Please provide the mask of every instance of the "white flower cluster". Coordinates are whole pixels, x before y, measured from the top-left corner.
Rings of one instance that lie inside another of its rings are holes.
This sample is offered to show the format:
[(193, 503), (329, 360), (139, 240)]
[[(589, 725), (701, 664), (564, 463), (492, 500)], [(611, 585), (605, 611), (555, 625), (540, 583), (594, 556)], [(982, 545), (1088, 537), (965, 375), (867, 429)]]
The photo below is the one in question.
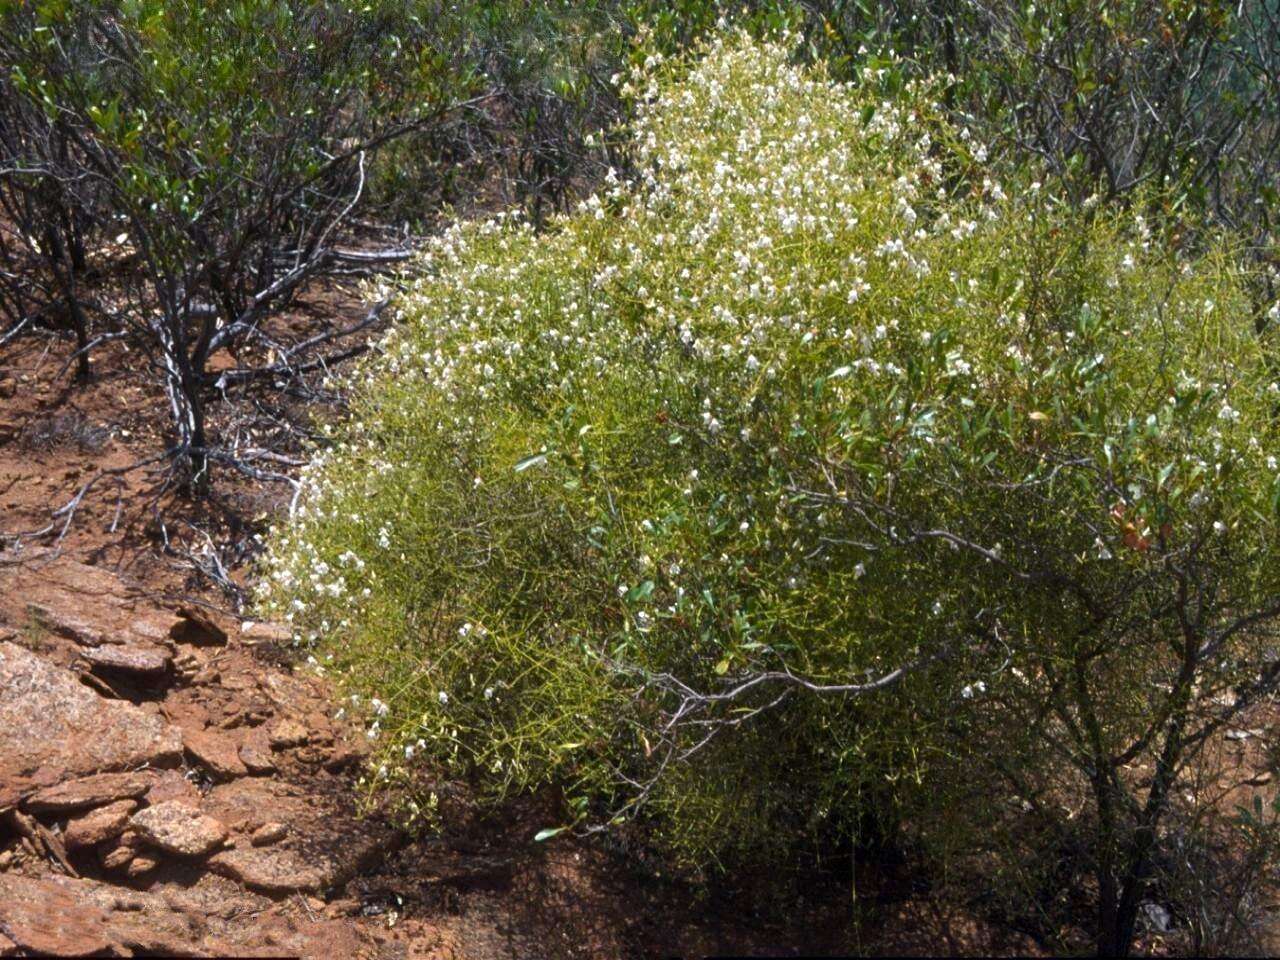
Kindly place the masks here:
[[(783, 47), (721, 35), (693, 65), (648, 61), (622, 80), (636, 99), (634, 182), (610, 173), (598, 192), (540, 233), (515, 213), (449, 227), (427, 245), (396, 298), (396, 325), (345, 385), (354, 394), (353, 417), (306, 469), (290, 525), (273, 531), (261, 586), (263, 604), (296, 625), (303, 640), (328, 632), (370, 661), (368, 683), (417, 690), (412, 708), (385, 714), (373, 700), (372, 736), (396, 719), (395, 750), (407, 760), (429, 747), (455, 752), (465, 718), (518, 698), (516, 679), (455, 666), (504, 635), (507, 592), (543, 576), (536, 557), (511, 560), (520, 573), (499, 585), (482, 581), (488, 568), (505, 562), (511, 529), (565, 521), (576, 550), (611, 564), (588, 606), (629, 642), (659, 641), (679, 624), (713, 623), (689, 645), (707, 644), (706, 661), (731, 669), (718, 644), (767, 652), (748, 610), (722, 615), (717, 589), (774, 578), (784, 620), (834, 576), (842, 590), (872, 592), (883, 567), (836, 503), (851, 481), (889, 492), (914, 463), (959, 463), (955, 475), (1015, 485), (1054, 467), (1039, 453), (1047, 433), (1102, 463), (1144, 445), (1151, 457), (1124, 479), (1128, 513), (1101, 514), (1072, 550), (1082, 563), (1110, 562), (1148, 547), (1162, 523), (1139, 514), (1142, 498), (1176, 488), (1197, 511), (1214, 507), (1202, 486), (1240, 467), (1276, 474), (1275, 438), (1256, 434), (1258, 391), (1232, 364), (1175, 358), (1147, 379), (1153, 334), (1209, 323), (1233, 307), (1230, 286), (1201, 283), (1183, 262), (1158, 274), (1174, 293), (1150, 296), (1154, 238), (1139, 216), (1119, 227), (1104, 264), (1076, 265), (1084, 295), (1050, 309), (1022, 270), (1044, 190), (998, 182), (985, 146), (941, 123), (924, 82), (890, 94), (874, 72), (842, 85), (794, 65)], [(963, 605), (929, 596), (919, 606), (927, 630), (946, 630)], [(359, 646), (392, 616), (397, 643), (371, 656)], [(797, 494), (795, 475), (818, 463), (841, 467), (806, 478), (830, 503)], [(567, 631), (538, 619), (538, 642), (569, 647)], [(1017, 551), (1017, 537), (990, 536), (991, 565)], [(547, 485), (534, 508), (512, 490)], [(985, 684), (971, 682), (961, 696), (980, 702)], [(900, 543), (892, 525), (875, 534)]]

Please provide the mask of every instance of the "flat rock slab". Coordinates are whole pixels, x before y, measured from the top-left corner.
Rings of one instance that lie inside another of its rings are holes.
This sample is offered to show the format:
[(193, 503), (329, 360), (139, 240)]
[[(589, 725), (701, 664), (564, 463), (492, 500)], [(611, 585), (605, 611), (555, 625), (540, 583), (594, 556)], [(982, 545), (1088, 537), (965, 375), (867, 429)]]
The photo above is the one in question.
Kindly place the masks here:
[(184, 607), (178, 611), (178, 616), (170, 628), (170, 638), (177, 642), (201, 646), (215, 646), (227, 644), (228, 634), (213, 618), (203, 611), (193, 607)]
[(155, 779), (152, 775), (141, 773), (105, 773), (66, 782), (53, 787), (38, 791), (27, 798), (23, 806), (31, 813), (64, 813), (99, 806), (123, 799), (140, 797), (148, 791)]
[(133, 589), (116, 574), (101, 567), (83, 564), (63, 557), (56, 562), (40, 568), (37, 575), (40, 582), (59, 588), (67, 594), (83, 597), (92, 597), (119, 607), (134, 593)]
[(267, 750), (257, 743), (251, 741), (239, 746), (238, 757), (250, 773), (263, 775), (275, 772), (276, 766)]
[(150, 680), (161, 678), (167, 673), (171, 662), (169, 654), (162, 648), (150, 645), (134, 644), (110, 644), (87, 649), (81, 654), (95, 672), (119, 673)]
[(271, 849), (251, 847), (224, 851), (210, 859), (209, 866), (213, 871), (236, 880), (251, 888), (273, 894), (284, 894), (296, 892), (319, 892), (334, 884), (334, 875), (322, 865), (312, 862), (299, 852), (282, 848)]
[(145, 611), (132, 617), (124, 630), (129, 639), (155, 644), (162, 644), (168, 641), (179, 617), (158, 611)]
[(241, 626), (241, 635), (246, 644), (253, 645), (263, 643), (271, 643), (288, 644), (292, 639), (292, 629), (286, 625), (273, 623), (244, 621)]
[(0, 874), (0, 930), (24, 952), (65, 957), (80, 957), (96, 955), (125, 956), (129, 953), (112, 930), (108, 912), (87, 906), (82, 902), (76, 885), (59, 883), (55, 880), (37, 880), (14, 874)]
[(136, 768), (146, 765), (170, 765), (178, 763), (182, 752), (180, 733), (159, 717), (151, 715), (127, 702), (105, 699), (78, 681), (73, 674), (10, 642), (0, 643), (0, 783), (29, 777), (41, 768), (53, 768), (70, 777), (106, 771)]
[(269, 740), (271, 747), (275, 749), (283, 749), (306, 744), (309, 738), (308, 732), (304, 726), (295, 720), (287, 718), (275, 724), (270, 731)]
[(41, 603), (33, 602), (28, 604), (27, 611), (30, 617), (38, 626), (83, 645), (94, 647), (109, 641), (103, 631), (95, 624), (63, 609)]
[(226, 827), (219, 821), (180, 801), (163, 802), (139, 811), (130, 819), (130, 825), (144, 841), (166, 852), (186, 857), (198, 857), (203, 856), (222, 846), (227, 837)]
[(63, 834), (63, 840), (68, 850), (73, 850), (91, 847), (120, 836), (128, 825), (130, 816), (137, 807), (136, 800), (124, 799), (93, 810), (68, 822)]
[(183, 731), (183, 740), (185, 748), (198, 762), (209, 770), (217, 779), (228, 780), (247, 775), (248, 769), (239, 754), (237, 744), (230, 736), (214, 731)]
[(203, 921), (191, 913), (173, 910), (160, 897), (124, 890), (92, 881), (58, 877), (35, 879), (11, 873), (0, 874), (0, 928), (23, 955), (70, 957), (99, 956), (127, 957), (137, 955), (208, 956), (232, 953), (228, 944), (212, 939)]
[(273, 894), (301, 891), (320, 892), (340, 885), (370, 865), (395, 844), (398, 835), (381, 823), (361, 818), (331, 795), (267, 780), (249, 778), (215, 786), (203, 800), (204, 809), (238, 831), (252, 835), (268, 825), (286, 830), (271, 846), (254, 847), (246, 844), (218, 853), (207, 862), (210, 870), (237, 880), (254, 889)]

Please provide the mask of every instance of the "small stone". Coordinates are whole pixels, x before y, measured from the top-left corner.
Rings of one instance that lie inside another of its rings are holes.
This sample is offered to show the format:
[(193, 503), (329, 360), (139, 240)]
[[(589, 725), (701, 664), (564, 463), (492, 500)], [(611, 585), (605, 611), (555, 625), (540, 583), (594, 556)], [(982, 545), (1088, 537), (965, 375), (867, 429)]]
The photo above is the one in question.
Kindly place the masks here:
[(140, 852), (128, 863), (126, 874), (130, 879), (136, 879), (153, 871), (160, 865), (160, 859), (152, 853)]
[(65, 813), (86, 808), (97, 807), (120, 800), (140, 797), (147, 792), (152, 783), (151, 775), (139, 773), (106, 773), (74, 780), (36, 792), (24, 802), (25, 809), (33, 813)]
[(200, 646), (221, 645), (226, 643), (228, 638), (226, 633), (214, 620), (201, 610), (191, 607), (184, 607), (179, 612), (179, 617), (170, 629), (170, 637), (175, 641)]
[(241, 624), (241, 636), (248, 646), (271, 642), (278, 643), (289, 643), (292, 638), (292, 631), (288, 626), (277, 624), (247, 621)]
[(82, 655), (95, 672), (122, 673), (146, 679), (155, 679), (167, 673), (170, 662), (170, 656), (160, 648), (129, 644), (109, 644), (85, 650)]
[(249, 771), (238, 755), (235, 743), (227, 737), (208, 731), (183, 731), (183, 740), (186, 750), (218, 779), (227, 780), (246, 775)]
[(367, 759), (369, 751), (367, 747), (348, 744), (339, 744), (332, 749), (328, 757), (324, 762), (324, 768), (331, 773), (338, 773), (348, 769), (357, 767)]
[(116, 842), (100, 848), (99, 860), (105, 870), (114, 871), (126, 867), (134, 858), (137, 853), (137, 848), (130, 842), (125, 842), (122, 837)]
[(69, 822), (66, 827), (63, 838), (68, 851), (93, 846), (119, 836), (128, 825), (130, 815), (137, 807), (137, 801), (130, 799), (125, 799), (94, 810)]
[(1227, 731), (1224, 735), (1225, 739), (1231, 741), (1241, 741), (1256, 737), (1262, 736), (1264, 731), (1260, 729), (1233, 729)]
[(327, 916), (334, 919), (342, 917), (353, 916), (359, 911), (361, 905), (358, 900), (350, 899), (338, 899), (329, 903), (325, 910)]
[(288, 833), (288, 828), (286, 824), (278, 822), (267, 822), (252, 833), (250, 840), (252, 846), (259, 847), (269, 846), (284, 839)]
[(264, 775), (272, 773), (276, 770), (276, 766), (269, 754), (256, 744), (252, 743), (246, 743), (239, 748), (239, 758), (247, 769), (254, 774)]
[(1146, 921), (1148, 927), (1155, 932), (1162, 933), (1168, 933), (1172, 931), (1171, 915), (1165, 907), (1152, 901), (1147, 901), (1139, 904), (1139, 912)]
[(306, 730), (297, 720), (285, 719), (277, 723), (270, 732), (269, 740), (273, 749), (284, 749), (305, 744), (309, 738)]
[(183, 801), (192, 806), (199, 805), (200, 794), (192, 782), (177, 770), (166, 770), (161, 773), (146, 794), (147, 803), (153, 806), (166, 801)]
[(173, 662), (175, 671), (180, 679), (186, 683), (190, 683), (201, 671), (204, 665), (203, 661), (193, 653), (189, 651), (181, 651), (174, 657)]
[(222, 823), (179, 801), (167, 801), (140, 811), (131, 818), (131, 823), (143, 840), (160, 849), (180, 856), (197, 857), (206, 855), (221, 846), (227, 838), (227, 830)]

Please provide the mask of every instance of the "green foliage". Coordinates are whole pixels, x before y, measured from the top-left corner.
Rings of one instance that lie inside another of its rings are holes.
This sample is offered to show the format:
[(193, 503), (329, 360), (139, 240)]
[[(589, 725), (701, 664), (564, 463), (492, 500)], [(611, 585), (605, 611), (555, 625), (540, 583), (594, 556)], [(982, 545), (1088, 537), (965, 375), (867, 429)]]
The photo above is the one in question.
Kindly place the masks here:
[(1280, 197), (1275, 188), (1280, 151), (1276, 104), (1280, 99), (1280, 11), (1272, 0), (1133, 2), (1129, 0), (918, 0), (819, 0), (798, 5), (760, 0), (746, 4), (688, 0), (677, 4), (635, 4), (632, 16), (650, 27), (653, 42), (666, 51), (679, 50), (726, 14), (755, 29), (792, 31), (798, 51), (808, 60), (825, 62), (839, 79), (871, 61), (891, 75), (947, 75), (942, 97), (946, 109), (976, 126), (993, 149), (1014, 164), (1041, 163), (1057, 187), (1078, 201), (1095, 193), (1110, 200), (1146, 190), (1144, 200), (1170, 218), (1209, 218), (1236, 228), (1265, 247), (1272, 247)]
[[(424, 219), (449, 197), (446, 181), (506, 174), (509, 149), (525, 200), (563, 202), (570, 179), (580, 173), (581, 129), (597, 112), (591, 94), (598, 65), (594, 47), (605, 28), (599, 10), (562, 3), (446, 3), (406, 0), (360, 5), (333, 0), (234, 0), (218, 3), (141, 0), (45, 0), (0, 5), (0, 308), (19, 329), (40, 314), (67, 313), (77, 334), (81, 377), (88, 377), (92, 333), (130, 328), (150, 353), (167, 387), (176, 436), (170, 450), (194, 487), (205, 486), (211, 459), (236, 460), (207, 435), (205, 409), (216, 381), (208, 373), (208, 358), (222, 348), (255, 350), (258, 363), (300, 365), (291, 345), (263, 332), (262, 323), (313, 277), (341, 265), (357, 270), (385, 261), (340, 250), (362, 205), (382, 216)], [(133, 289), (101, 299), (88, 290), (90, 253), (134, 258)], [(504, 121), (518, 143), (497, 142), (489, 152), (474, 149)], [(236, 371), (241, 381), (266, 380), (278, 370)], [(389, 207), (389, 190), (411, 199)]]
[[(263, 584), (265, 612), (285, 618), (369, 710), (370, 732), (383, 750), (374, 788), (410, 779), (420, 763), (493, 799), (549, 783), (566, 789), (566, 824), (648, 815), (662, 842), (690, 863), (759, 855), (781, 863), (807, 844), (898, 835), (905, 823), (937, 850), (975, 851), (983, 824), (1008, 831), (1007, 813), (1045, 809), (1046, 793), (1095, 804), (1086, 865), (1103, 888), (1146, 870), (1147, 801), (1162, 813), (1186, 752), (1227, 717), (1205, 706), (1226, 687), (1257, 694), (1263, 627), (1280, 612), (1276, 384), (1267, 362), (1277, 311), (1255, 323), (1235, 252), (1225, 244), (1191, 259), (1137, 217), (1063, 205), (1036, 183), (996, 183), (972, 134), (945, 121), (929, 87), (866, 70), (850, 85), (791, 66), (782, 48), (717, 37), (697, 63), (650, 61), (623, 88), (636, 97), (637, 182), (615, 181), (542, 235), (514, 216), (451, 228), (422, 256), (398, 305), (401, 323), (355, 377), (352, 415), (309, 469), (296, 516), (273, 534)], [(988, 813), (937, 802), (977, 789)], [(1142, 787), (1127, 771), (1146, 764), (1158, 787)]]
[[(457, 47), (462, 23), (427, 4), (409, 2), (360, 7), (344, 3), (282, 3), (275, 0), (241, 0), (219, 4), (100, 0), (59, 0), (55, 2), (8, 4), (1, 14), (13, 90), (43, 104), (50, 117), (76, 132), (88, 176), (102, 184), (110, 214), (131, 221), (142, 243), (183, 271), (191, 258), (208, 254), (197, 234), (231, 234), (239, 244), (253, 239), (239, 236), (240, 219), (269, 222), (275, 211), (262, 208), (267, 200), (297, 209), (328, 202), (325, 191), (345, 139), (356, 145), (382, 125), (426, 116), (466, 94), (472, 82), (464, 62), (450, 52)], [(284, 181), (291, 192), (281, 198), (272, 193), (270, 181)]]

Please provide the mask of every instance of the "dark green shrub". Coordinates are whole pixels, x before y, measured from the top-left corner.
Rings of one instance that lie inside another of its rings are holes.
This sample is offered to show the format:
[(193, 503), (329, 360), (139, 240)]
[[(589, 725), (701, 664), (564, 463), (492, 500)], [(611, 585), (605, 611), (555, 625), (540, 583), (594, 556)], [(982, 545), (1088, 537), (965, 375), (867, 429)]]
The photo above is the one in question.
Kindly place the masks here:
[[(370, 5), (294, 0), (233, 0), (217, 3), (140, 0), (1, 0), (0, 17), (0, 309), (9, 321), (6, 339), (37, 323), (74, 329), (81, 375), (89, 374), (89, 349), (102, 337), (129, 332), (144, 346), (167, 389), (176, 434), (171, 452), (199, 485), (208, 476), (208, 460), (235, 458), (206, 434), (206, 404), (240, 382), (291, 380), (302, 363), (298, 346), (266, 322), (314, 277), (332, 271), (361, 271), (404, 255), (400, 249), (352, 252), (349, 241), (362, 214), (424, 220), (456, 193), (450, 180), (516, 178), (516, 199), (561, 204), (582, 168), (582, 132), (612, 113), (605, 79), (626, 46), (626, 33), (608, 29), (607, 7), (551, 3), (439, 3), (432, 0), (398, 0)], [(240, 369), (219, 378), (208, 373), (208, 358), (224, 348), (246, 358)], [(104, 295), (99, 275), (123, 264)], [(473, 171), (454, 169), (469, 158), (477, 161)]]

